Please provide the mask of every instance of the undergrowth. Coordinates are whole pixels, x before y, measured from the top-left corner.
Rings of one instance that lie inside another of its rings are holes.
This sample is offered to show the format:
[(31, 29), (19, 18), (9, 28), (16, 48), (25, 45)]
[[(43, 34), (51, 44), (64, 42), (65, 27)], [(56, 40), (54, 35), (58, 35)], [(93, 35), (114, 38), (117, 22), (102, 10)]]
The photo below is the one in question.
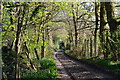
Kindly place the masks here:
[(57, 73), (56, 64), (53, 59), (48, 59), (44, 58), (44, 59), (38, 61), (40, 64), (41, 65), (40, 70), (39, 70), (36, 72), (34, 72), (24, 73), (22, 76), (23, 79), (36, 80), (40, 79), (41, 80), (50, 80), (48, 79), (53, 80), (55, 80), (57, 78), (58, 74)]

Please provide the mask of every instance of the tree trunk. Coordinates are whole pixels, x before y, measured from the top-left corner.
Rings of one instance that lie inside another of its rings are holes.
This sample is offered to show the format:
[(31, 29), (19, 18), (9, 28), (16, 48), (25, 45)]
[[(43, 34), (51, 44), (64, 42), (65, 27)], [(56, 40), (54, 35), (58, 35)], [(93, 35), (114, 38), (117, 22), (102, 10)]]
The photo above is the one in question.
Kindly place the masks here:
[[(72, 11), (73, 17), (73, 21), (75, 33), (75, 47), (77, 47), (77, 35), (78, 37), (77, 28), (77, 21), (75, 15), (75, 11), (74, 10)], [(74, 5), (71, 6), (74, 8)]]
[(35, 54), (38, 61), (39, 59), (38, 53), (36, 48), (34, 48)]
[(45, 30), (43, 25), (42, 30), (42, 40), (41, 53), (41, 58), (44, 58), (44, 54), (45, 56), (44, 52), (45, 44), (44, 45), (45, 41), (44, 35), (45, 37), (44, 33), (44, 29)]
[[(0, 27), (2, 27), (2, 2), (0, 0)], [(2, 65), (2, 54), (0, 54), (0, 65)], [(2, 74), (2, 67), (0, 67), (0, 74)], [(2, 80), (2, 75), (0, 75), (0, 80)], [(1, 41), (2, 41), (1, 37), (0, 40)], [(1, 42), (0, 45), (2, 45)], [(4, 79), (4, 78), (3, 77), (3, 79)]]
[(87, 54), (87, 40), (85, 38), (85, 57), (88, 57), (86, 56)]
[(32, 61), (29, 56), (30, 52), (27, 46), (26, 42), (24, 42), (24, 46), (26, 50), (26, 52), (25, 53), (29, 61), (32, 68), (32, 69), (36, 70), (32, 62)]
[(49, 39), (50, 47), (53, 47), (53, 38), (52, 33), (49, 33)]
[[(21, 33), (23, 25), (24, 18), (25, 14), (25, 5), (22, 9), (21, 5), (19, 8), (19, 10), (18, 14), (19, 12), (18, 17), (19, 15), (18, 20), (17, 29), (16, 36), (15, 45), (16, 59), (15, 73), (15, 77), (16, 79), (20, 78), (19, 65), (18, 59), (19, 57), (18, 58), (20, 51), (20, 43)], [(21, 11), (20, 13), (21, 9), (23, 12), (22, 13), (22, 17), (20, 17), (20, 15)]]
[(101, 2), (100, 7), (100, 42), (101, 48), (100, 46), (101, 50), (100, 48), (100, 53), (103, 53), (104, 57), (104, 58), (108, 58), (104, 55), (106, 54), (104, 48), (105, 50), (105, 35), (104, 31), (106, 23), (105, 14), (105, 2)]
[(116, 21), (114, 11), (114, 7), (113, 2), (107, 2), (105, 3), (105, 7), (107, 18), (108, 24), (110, 28), (111, 33), (112, 32), (116, 31), (118, 26), (120, 23)]
[(93, 54), (92, 43), (92, 36), (90, 39), (90, 57), (94, 56), (91, 54)]
[(15, 70), (15, 76), (17, 80), (19, 77), (19, 71), (18, 62), (19, 64), (18, 59), (19, 49), (19, 45), (21, 32), (21, 27), (22, 27), (20, 23), (19, 24), (20, 20), (20, 16), (18, 19), (18, 22), (16, 35), (15, 47), (16, 57), (16, 64), (15, 68), (16, 72)]
[(94, 55), (97, 56), (97, 42), (96, 44), (97, 37), (98, 25), (99, 18), (98, 20), (99, 14), (99, 3), (95, 2), (95, 15), (96, 21), (96, 25), (94, 33)]
[[(105, 5), (106, 12), (108, 24), (110, 28), (111, 37), (110, 38), (115, 42), (117, 42), (117, 38), (118, 39), (116, 34), (119, 24), (120, 26), (120, 21), (118, 21), (115, 19), (114, 8), (114, 2), (106, 2)], [(114, 43), (112, 43), (111, 49), (113, 54), (115, 55), (113, 56), (117, 59), (115, 60), (118, 60), (117, 56), (118, 58), (117, 53), (118, 52), (114, 52), (116, 51), (115, 46), (112, 46), (116, 44)], [(117, 46), (116, 48), (118, 48)], [(110, 43), (110, 45), (111, 45), (111, 44)]]
[(87, 41), (87, 57), (91, 57), (89, 55), (89, 46), (90, 48), (89, 43), (89, 38)]
[(37, 31), (38, 31), (37, 38), (37, 44), (39, 44), (40, 32), (40, 25), (39, 28)]

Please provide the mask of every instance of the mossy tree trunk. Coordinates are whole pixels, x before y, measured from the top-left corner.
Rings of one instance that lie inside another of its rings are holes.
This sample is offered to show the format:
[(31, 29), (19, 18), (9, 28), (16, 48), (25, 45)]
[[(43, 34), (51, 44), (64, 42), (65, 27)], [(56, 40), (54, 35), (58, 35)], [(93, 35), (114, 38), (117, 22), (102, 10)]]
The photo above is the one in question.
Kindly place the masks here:
[[(116, 32), (119, 32), (117, 31), (118, 29), (119, 24), (120, 26), (120, 21), (117, 21), (115, 18), (115, 12), (114, 8), (115, 10), (114, 3), (113, 1), (112, 3), (111, 0), (109, 1), (111, 2), (107, 2), (105, 4), (105, 8), (107, 17), (107, 21), (110, 28), (110, 32), (111, 36), (110, 35), (111, 40), (115, 41), (110, 43), (109, 42), (113, 55), (114, 53), (114, 57), (115, 57), (117, 61), (119, 59), (118, 56), (119, 53), (117, 53), (115, 47), (116, 46), (120, 45), (118, 43), (118, 45), (113, 42), (117, 42), (118, 37), (117, 36)], [(111, 44), (112, 44), (112, 45), (111, 46)], [(116, 47), (117, 48), (119, 47)], [(108, 51), (107, 50), (107, 52), (108, 52)]]
[[(16, 60), (15, 73), (15, 77), (16, 79), (20, 78), (19, 64), (18, 58), (19, 58), (20, 51), (20, 47), (21, 43), (20, 45), (21, 41), (20, 43), (21, 39), (21, 35), (23, 24), (25, 13), (25, 6), (21, 6), (17, 9), (19, 9), (18, 14), (18, 18), (17, 22), (18, 20), (17, 24), (17, 28), (16, 37), (15, 45), (14, 49), (15, 47), (16, 56)], [(22, 11), (22, 12), (21, 13), (21, 11)], [(22, 16), (22, 17), (21, 18), (21, 16)]]
[(96, 43), (97, 39), (97, 34), (98, 30), (99, 18), (99, 12), (100, 4), (97, 2), (95, 2), (95, 13), (96, 25), (94, 33), (94, 55), (97, 56), (97, 41)]
[(104, 32), (106, 24), (106, 20), (105, 16), (106, 18), (105, 11), (105, 2), (101, 2), (100, 5), (100, 46), (101, 44), (100, 49), (101, 47), (100, 52), (101, 53), (104, 55), (104, 58), (108, 58), (107, 57), (105, 50), (105, 30)]
[[(73, 17), (73, 21), (75, 34), (75, 47), (77, 47), (77, 39), (78, 35), (77, 28), (77, 22), (75, 12), (76, 11), (72, 10)], [(72, 3), (72, 8), (74, 8), (74, 5)]]

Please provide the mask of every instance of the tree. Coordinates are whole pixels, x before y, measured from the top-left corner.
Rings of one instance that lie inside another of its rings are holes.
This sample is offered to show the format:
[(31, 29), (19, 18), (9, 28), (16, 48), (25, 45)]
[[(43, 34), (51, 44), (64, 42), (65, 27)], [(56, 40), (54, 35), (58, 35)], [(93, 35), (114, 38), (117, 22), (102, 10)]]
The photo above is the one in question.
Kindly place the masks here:
[(106, 24), (106, 20), (105, 16), (106, 18), (105, 11), (105, 2), (101, 2), (100, 5), (100, 35), (101, 49), (101, 53), (103, 53), (105, 58), (107, 58), (105, 51), (105, 28)]
[(112, 32), (113, 32), (117, 30), (118, 29), (118, 25), (120, 25), (120, 21), (118, 21), (115, 19), (114, 8), (114, 3), (112, 2), (106, 2), (105, 4), (105, 8), (107, 17), (107, 21), (109, 25), (111, 33)]
[[(78, 43), (77, 39), (78, 35), (77, 28), (77, 18), (76, 20), (77, 13), (78, 12), (74, 11), (74, 5), (72, 3), (72, 8), (73, 8), (72, 12), (73, 16), (73, 21), (75, 33), (75, 47), (77, 47), (77, 41)], [(75, 14), (75, 12), (76, 12), (76, 13)]]
[(97, 41), (97, 35), (99, 34), (97, 34), (99, 22), (99, 12), (100, 4), (97, 2), (95, 2), (95, 13), (96, 25), (94, 33), (94, 52), (96, 56), (97, 50), (97, 44), (96, 39)]
[[(108, 39), (107, 37), (107, 40), (109, 41), (109, 45), (110, 45), (113, 54), (114, 54), (114, 57), (116, 57), (116, 60), (118, 60), (119, 59), (118, 56), (120, 53), (118, 52), (118, 50), (116, 50), (118, 48), (119, 45), (118, 34), (119, 34), (118, 27), (120, 25), (120, 21), (117, 21), (117, 19), (115, 18), (115, 7), (114, 7), (114, 3), (113, 2), (111, 2), (111, 0), (110, 0), (110, 2), (107, 2), (105, 3), (105, 10), (106, 10), (107, 20), (110, 29), (110, 38), (111, 38), (111, 40)], [(118, 44), (115, 44), (116, 41)], [(111, 40), (113, 40), (112, 42)], [(115, 46), (113, 47), (113, 46)], [(108, 35), (107, 35), (108, 36)], [(116, 49), (115, 48), (116, 48)], [(108, 52), (108, 51), (107, 52)]]

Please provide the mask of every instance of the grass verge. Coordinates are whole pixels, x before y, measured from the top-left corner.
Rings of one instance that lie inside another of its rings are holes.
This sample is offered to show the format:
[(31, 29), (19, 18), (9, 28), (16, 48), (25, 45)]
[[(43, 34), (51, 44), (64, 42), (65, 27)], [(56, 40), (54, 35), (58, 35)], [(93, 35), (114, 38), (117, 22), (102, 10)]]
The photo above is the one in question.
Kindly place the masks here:
[(115, 72), (115, 74), (120, 75), (120, 62), (110, 61), (112, 60), (106, 59), (108, 60), (104, 59), (101, 59), (97, 57), (87, 58), (89, 57), (82, 57), (75, 54), (77, 53), (74, 53), (74, 51), (73, 51), (68, 50), (64, 52), (68, 54), (68, 55), (73, 57), (77, 59), (81, 59), (87, 61), (89, 63), (93, 64), (106, 68)]

